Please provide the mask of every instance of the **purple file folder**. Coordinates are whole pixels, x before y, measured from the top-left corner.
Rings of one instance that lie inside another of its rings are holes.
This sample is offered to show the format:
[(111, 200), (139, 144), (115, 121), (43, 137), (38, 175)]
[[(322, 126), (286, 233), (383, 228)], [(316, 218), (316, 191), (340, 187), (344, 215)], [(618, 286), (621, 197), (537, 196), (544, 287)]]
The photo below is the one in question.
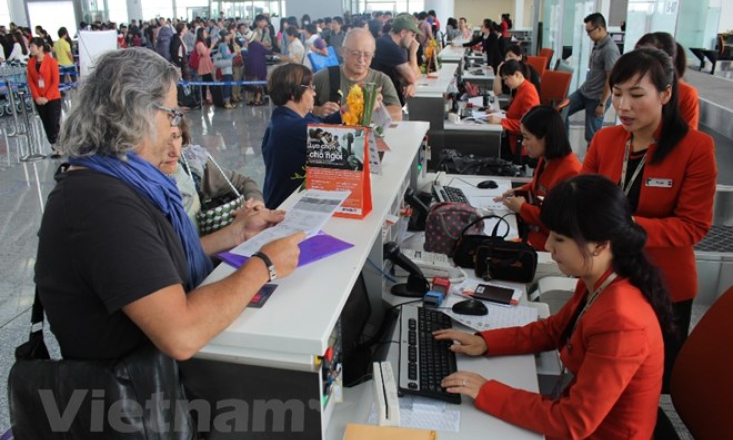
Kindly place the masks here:
[[(353, 244), (348, 243), (329, 235), (322, 233), (318, 234), (299, 243), (300, 253), (298, 267), (306, 265), (353, 247)], [(223, 261), (236, 268), (240, 267), (250, 258), (226, 251), (218, 254)]]

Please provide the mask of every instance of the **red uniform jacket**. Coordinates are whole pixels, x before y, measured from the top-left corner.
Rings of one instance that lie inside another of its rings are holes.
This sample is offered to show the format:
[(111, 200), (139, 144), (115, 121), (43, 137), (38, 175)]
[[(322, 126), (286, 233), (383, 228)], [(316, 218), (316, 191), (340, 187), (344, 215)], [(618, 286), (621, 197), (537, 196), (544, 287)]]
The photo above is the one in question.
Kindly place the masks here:
[[(540, 105), (540, 100), (536, 89), (532, 83), (526, 78), (521, 85), (517, 88), (517, 91), (506, 113), (506, 117), (501, 122), (502, 127), (510, 133), (509, 140), (512, 153), (516, 151), (517, 136), (521, 135), (520, 126), (521, 118), (534, 106)], [(523, 155), (527, 155), (526, 151), (523, 151)]]
[[(522, 220), (527, 224), (536, 227), (530, 229), (528, 236), (528, 242), (538, 250), (545, 251), (545, 243), (550, 232), (540, 222), (541, 202), (538, 197), (544, 198), (552, 188), (566, 180), (579, 174), (582, 166), (576, 155), (572, 152), (566, 156), (545, 162), (544, 157), (540, 158), (532, 181), (518, 188), (518, 190), (529, 191), (535, 200), (535, 205), (527, 203), (523, 204), (519, 213)], [(547, 166), (540, 172), (546, 162)]]
[[(37, 61), (35, 57), (30, 57), (28, 62), (27, 71), (27, 78), (29, 87), (34, 100), (40, 97), (44, 97), (50, 101), (61, 98), (59, 87), (60, 79), (58, 62), (50, 55), (46, 53), (40, 67), (40, 73), (36, 67)], [(43, 87), (40, 87), (39, 80), (43, 81)]]
[[(659, 267), (673, 303), (692, 299), (697, 295), (697, 275), (693, 246), (703, 238), (711, 227), (717, 172), (713, 141), (711, 137), (695, 130), (689, 130), (687, 134), (661, 164), (651, 164), (656, 145), (650, 145), (646, 164), (640, 177), (642, 186), (638, 206), (634, 214), (635, 221), (644, 228), (647, 234), (646, 250), (652, 262)], [(582, 173), (598, 173), (606, 176), (615, 182), (620, 182), (625, 145), (630, 135), (621, 125), (602, 129), (594, 136), (583, 164)]]
[(482, 333), (490, 356), (499, 355), (535, 353), (559, 348), (562, 361), (574, 377), (558, 400), (523, 390), (513, 388), (492, 379), (483, 385), (475, 402), (476, 407), (505, 421), (544, 434), (548, 439), (637, 440), (650, 440), (656, 421), (658, 404), (661, 391), (664, 355), (662, 334), (654, 311), (638, 289), (624, 279), (617, 279), (605, 289), (580, 319), (567, 345), (563, 339), (565, 330), (588, 291), (583, 283), (579, 281), (575, 294), (557, 314), (525, 326), (494, 330)]
[(691, 128), (697, 130), (699, 126), (699, 96), (697, 90), (692, 86), (682, 81), (678, 81), (678, 102), (682, 118), (686, 121)]

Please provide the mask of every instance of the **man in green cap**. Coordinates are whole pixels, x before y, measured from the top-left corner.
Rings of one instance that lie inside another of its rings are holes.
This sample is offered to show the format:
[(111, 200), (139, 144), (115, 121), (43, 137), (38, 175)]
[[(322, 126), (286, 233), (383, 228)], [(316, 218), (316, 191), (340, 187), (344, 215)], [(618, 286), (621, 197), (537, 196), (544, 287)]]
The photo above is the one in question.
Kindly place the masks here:
[(378, 70), (388, 75), (392, 81), (398, 94), (402, 107), (405, 103), (405, 99), (415, 95), (415, 85), (421, 74), (417, 60), (417, 52), (419, 45), (415, 37), (423, 34), (418, 28), (414, 18), (408, 14), (401, 14), (393, 19), (391, 32), (377, 39), (375, 55), (371, 64), (371, 68)]

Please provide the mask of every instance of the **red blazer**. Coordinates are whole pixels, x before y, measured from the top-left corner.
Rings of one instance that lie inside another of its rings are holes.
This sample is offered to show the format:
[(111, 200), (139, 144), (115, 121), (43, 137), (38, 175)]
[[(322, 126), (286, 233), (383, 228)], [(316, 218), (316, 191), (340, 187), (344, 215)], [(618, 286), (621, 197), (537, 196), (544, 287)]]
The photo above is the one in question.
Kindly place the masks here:
[[(60, 79), (58, 62), (50, 55), (46, 53), (40, 67), (40, 73), (35, 66), (37, 62), (35, 57), (30, 57), (28, 62), (27, 71), (27, 79), (32, 96), (34, 100), (40, 97), (44, 97), (50, 101), (61, 98), (59, 87)], [(44, 87), (39, 87), (39, 79), (43, 79)]]
[[(650, 164), (656, 145), (650, 146), (648, 159), (642, 173), (642, 185), (638, 206), (634, 214), (635, 221), (644, 228), (648, 236), (646, 250), (652, 262), (660, 268), (673, 303), (692, 299), (697, 295), (697, 275), (693, 246), (706, 235), (712, 224), (714, 194), (716, 189), (717, 170), (713, 140), (709, 135), (690, 129), (687, 134), (666, 158), (659, 164)], [(620, 182), (625, 145), (630, 135), (621, 125), (602, 129), (593, 138), (583, 164), (582, 173), (598, 173), (606, 176), (615, 182)], [(662, 179), (671, 183), (671, 187), (650, 186), (651, 179)]]
[(475, 402), (476, 407), (507, 422), (544, 434), (548, 439), (637, 440), (651, 440), (656, 421), (664, 366), (664, 345), (661, 330), (655, 313), (640, 291), (625, 279), (617, 279), (604, 290), (579, 321), (567, 345), (563, 342), (564, 334), (587, 290), (582, 281), (578, 282), (575, 294), (557, 314), (522, 327), (505, 328), (482, 333), (490, 355), (524, 354), (559, 349), (562, 362), (574, 376), (558, 400), (554, 401), (548, 396), (513, 388), (492, 379), (483, 385)]
[(682, 117), (692, 129), (698, 130), (699, 126), (699, 96), (697, 90), (692, 86), (682, 81), (678, 81), (678, 103)]
[[(517, 91), (506, 113), (506, 117), (501, 122), (502, 127), (510, 133), (509, 140), (512, 153), (516, 151), (517, 136), (521, 134), (520, 127), (520, 120), (531, 108), (540, 104), (539, 96), (536, 89), (529, 79), (526, 79), (517, 89)], [(527, 155), (526, 151), (523, 151), (523, 155)]]
[[(527, 224), (535, 227), (530, 229), (528, 236), (528, 242), (538, 250), (545, 251), (545, 243), (549, 235), (549, 231), (542, 224), (540, 220), (541, 204), (537, 197), (544, 197), (552, 188), (566, 180), (579, 174), (582, 166), (580, 162), (573, 152), (561, 158), (556, 158), (546, 162), (544, 157), (540, 158), (532, 181), (518, 188), (518, 190), (529, 191), (537, 202), (533, 205), (526, 203), (522, 205), (519, 214), (522, 220)], [(544, 170), (539, 172), (546, 163), (547, 165)]]

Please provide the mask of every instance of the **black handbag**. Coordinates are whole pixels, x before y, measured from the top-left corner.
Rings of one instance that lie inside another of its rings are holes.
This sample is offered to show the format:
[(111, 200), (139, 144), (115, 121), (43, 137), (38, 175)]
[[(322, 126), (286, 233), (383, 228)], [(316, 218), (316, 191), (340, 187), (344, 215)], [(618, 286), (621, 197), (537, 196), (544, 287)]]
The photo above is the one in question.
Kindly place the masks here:
[[(506, 223), (505, 218), (494, 215), (488, 215), (479, 218), (465, 226), (461, 232), (454, 246), (453, 253), (453, 260), (456, 265), (463, 268), (475, 268), (475, 258), (477, 249), (488, 241), (497, 240), (503, 241), (508, 233), (508, 228), (503, 236), (498, 236), (498, 227), (502, 222)], [(469, 229), (478, 223), (491, 218), (497, 218), (499, 220), (494, 227), (491, 236), (480, 234), (468, 234)]]
[(533, 281), (536, 271), (538, 258), (536, 250), (528, 244), (526, 235), (522, 236), (522, 242), (507, 241), (502, 237), (497, 236), (495, 227), (491, 239), (484, 242), (477, 247), (475, 258), (475, 274), (485, 280), (497, 280), (515, 282), (527, 284)]
[(196, 431), (181, 381), (177, 363), (159, 350), (149, 341), (119, 359), (105, 360), (51, 360), (43, 338), (43, 310), (37, 290), (33, 307), (29, 340), (15, 349), (16, 362), (10, 370), (8, 387), (11, 424), (15, 440), (66, 439), (175, 440), (189, 440), (195, 438)]

